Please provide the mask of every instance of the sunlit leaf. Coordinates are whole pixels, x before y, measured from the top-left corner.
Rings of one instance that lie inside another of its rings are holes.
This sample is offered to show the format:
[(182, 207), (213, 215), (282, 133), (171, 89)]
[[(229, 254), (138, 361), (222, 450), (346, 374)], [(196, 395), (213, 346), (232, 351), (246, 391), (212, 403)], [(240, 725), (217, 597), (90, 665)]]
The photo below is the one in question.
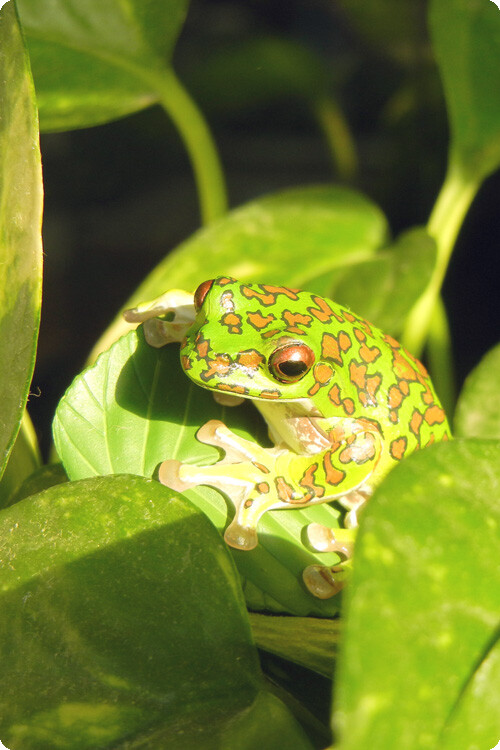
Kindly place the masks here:
[[(168, 457), (191, 463), (212, 463), (218, 459), (218, 452), (214, 447), (198, 442), (195, 437), (197, 430), (209, 419), (219, 418), (238, 434), (261, 443), (266, 443), (266, 427), (250, 402), (238, 407), (222, 407), (214, 402), (212, 394), (192, 383), (181, 370), (177, 345), (154, 349), (145, 343), (141, 328), (123, 337), (98, 358), (97, 363), (77, 377), (57, 407), (53, 430), (57, 451), (71, 479), (114, 473), (129, 472), (149, 477), (157, 475), (157, 466)], [(301, 615), (314, 614), (330, 617), (338, 612), (338, 597), (323, 602), (309, 594), (302, 582), (302, 572), (307, 565), (317, 563), (333, 564), (339, 560), (335, 554), (315, 554), (302, 544), (306, 525), (314, 521), (337, 527), (339, 511), (326, 503), (308, 508), (268, 512), (259, 522), (259, 546), (251, 551), (231, 550), (243, 580), (248, 605), (255, 609), (282, 610)], [(232, 505), (217, 490), (202, 486), (185, 491), (185, 496), (204, 512), (219, 530), (223, 531), (232, 516)]]
[(485, 355), (481, 361), (468, 377), (458, 400), (454, 423), (454, 429), (457, 436), (468, 437), (500, 438), (500, 397), (499, 393), (500, 371), (500, 343)]
[(28, 62), (16, 16), (14, 2), (6, 3), (0, 10), (0, 283), (0, 477), (4, 469), (20, 425), (30, 385), (34, 364), (40, 312), (42, 248), (41, 241), (42, 183), (36, 108)]
[(28, 44), (35, 82), (42, 130), (62, 130), (99, 124), (146, 107), (158, 100), (159, 94), (154, 78), (162, 75), (168, 65), (187, 10), (188, 0), (107, 0), (103, 3), (98, 0), (51, 0), (45, 3), (34, 0), (18, 0), (19, 13)]
[(285, 707), (265, 691), (234, 566), (216, 531), (201, 513), (155, 481), (124, 475), (86, 480), (56, 486), (0, 512), (0, 557), (4, 563), (0, 571), (0, 658), (2, 681), (0, 700), (0, 736), (8, 747), (96, 750), (125, 742), (127, 747), (167, 747), (178, 750), (189, 747), (187, 737), (203, 750), (225, 747), (248, 749), (256, 746), (273, 750), (281, 733), (288, 747), (311, 748), (303, 733)]
[(362, 261), (346, 271), (337, 283), (333, 294), (336, 301), (349, 307), (383, 330), (397, 336), (402, 332), (406, 316), (427, 285), (432, 275), (436, 260), (436, 243), (423, 228), (415, 228), (402, 234), (392, 246), (379, 252), (370, 259)]
[[(339, 750), (379, 749), (430, 750), (443, 746), (440, 737), (468, 688), (475, 686), (492, 697), (500, 692), (498, 669), (480, 671), (482, 661), (498, 635), (500, 619), (500, 569), (497, 562), (500, 543), (500, 441), (490, 440), (458, 440), (441, 444), (412, 455), (389, 475), (367, 506), (359, 534), (343, 644), (340, 680), (337, 687), (336, 720), (340, 733)], [(497, 703), (490, 698), (481, 704), (481, 724), (495, 730), (500, 738), (500, 716)], [(477, 745), (473, 722), (461, 724), (464, 730), (452, 750), (469, 750)], [(480, 687), (481, 678), (489, 681)]]
[(496, 169), (500, 163), (500, 101), (498, 94), (500, 87), (500, 11), (494, 2), (463, 0), (432, 0), (430, 4), (430, 28), (434, 50), (443, 82), (452, 136), (451, 149), (454, 159), (470, 174), (480, 180)]
[[(128, 307), (157, 296), (167, 289), (181, 288), (191, 292), (205, 279), (225, 274), (246, 281), (280, 284), (306, 289), (329, 295), (336, 273), (345, 266), (370, 257), (385, 241), (388, 231), (386, 218), (378, 207), (357, 191), (338, 186), (298, 188), (263, 197), (232, 211), (224, 218), (199, 231), (166, 257), (151, 273), (127, 302)], [(95, 348), (101, 351), (130, 327), (119, 317)]]

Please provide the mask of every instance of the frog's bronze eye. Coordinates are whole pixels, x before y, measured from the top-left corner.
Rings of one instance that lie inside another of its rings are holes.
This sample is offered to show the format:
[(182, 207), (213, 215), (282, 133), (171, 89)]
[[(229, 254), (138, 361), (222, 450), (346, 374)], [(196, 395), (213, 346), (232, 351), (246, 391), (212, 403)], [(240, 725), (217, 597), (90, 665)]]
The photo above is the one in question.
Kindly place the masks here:
[(211, 288), (215, 280), (211, 279), (203, 282), (199, 285), (194, 294), (194, 304), (196, 312), (198, 312), (202, 306), (208, 292)]
[(268, 364), (271, 373), (276, 380), (285, 383), (292, 383), (297, 382), (309, 371), (313, 364), (315, 359), (313, 351), (307, 346), (301, 343), (291, 343), (275, 350), (269, 358)]

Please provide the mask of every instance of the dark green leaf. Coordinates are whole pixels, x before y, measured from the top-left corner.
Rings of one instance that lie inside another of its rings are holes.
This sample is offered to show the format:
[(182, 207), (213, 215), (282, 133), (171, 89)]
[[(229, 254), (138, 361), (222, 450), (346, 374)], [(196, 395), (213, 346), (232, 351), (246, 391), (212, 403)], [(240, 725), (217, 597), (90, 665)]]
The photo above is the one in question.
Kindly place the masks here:
[(436, 243), (423, 228), (414, 228), (401, 235), (392, 246), (379, 252), (371, 258), (356, 264), (344, 273), (337, 284), (333, 295), (336, 301), (349, 307), (385, 331), (397, 336), (402, 332), (407, 314), (427, 286), (433, 272), (436, 260)]
[(340, 619), (333, 620), (269, 615), (249, 613), (253, 636), (257, 646), (263, 650), (300, 665), (304, 666), (325, 676), (331, 678), (340, 638)]
[(500, 399), (499, 392), (500, 372), (500, 343), (486, 354), (478, 365), (468, 377), (458, 400), (454, 423), (456, 436), (469, 437), (500, 438)]
[(250, 748), (249, 737), (260, 746), (273, 750), (267, 721), (275, 721), (274, 732), (282, 732), (290, 747), (310, 748), (295, 720), (275, 698), (266, 695), (234, 566), (215, 530), (202, 514), (156, 482), (132, 476), (94, 478), (53, 487), (0, 513), (0, 556), (4, 564), (0, 572), (0, 651), (2, 682), (0, 701), (0, 737), (10, 748), (75, 750), (107, 748), (126, 738), (132, 747), (162, 747), (144, 741), (152, 731), (165, 735), (170, 749), (186, 748), (185, 735), (195, 737), (201, 750), (219, 747)]
[[(129, 472), (145, 476), (155, 476), (161, 460), (172, 458), (192, 463), (212, 463), (218, 459), (218, 450), (195, 440), (196, 431), (209, 419), (219, 418), (238, 434), (261, 443), (265, 441), (265, 427), (250, 402), (238, 407), (222, 407), (215, 403), (212, 394), (190, 382), (180, 367), (177, 345), (154, 349), (145, 343), (142, 330), (137, 330), (122, 338), (100, 356), (96, 364), (77, 377), (59, 404), (54, 422), (54, 435), (57, 451), (71, 479), (114, 473)], [(310, 596), (302, 582), (302, 571), (307, 565), (317, 563), (332, 564), (339, 560), (335, 554), (313, 553), (302, 544), (307, 523), (315, 522), (338, 527), (338, 510), (326, 503), (308, 508), (267, 512), (259, 523), (260, 544), (252, 551), (231, 550), (243, 580), (247, 603), (254, 609), (282, 610), (301, 615), (331, 616), (337, 613), (339, 604), (336, 598), (323, 601)], [(216, 490), (203, 486), (186, 491), (185, 496), (204, 512), (219, 530), (223, 530), (232, 515), (231, 504)]]
[(1, 412), (0, 425), (0, 477), (3, 472), (21, 422), (34, 366), (40, 312), (42, 248), (41, 241), (42, 183), (36, 108), (30, 72), (13, 2), (7, 2), (0, 10), (0, 283), (0, 356), (1, 370), (0, 393)]
[[(388, 231), (386, 219), (378, 207), (357, 191), (338, 186), (298, 188), (263, 197), (231, 212), (227, 216), (195, 234), (163, 260), (144, 281), (127, 303), (127, 308), (156, 297), (167, 289), (178, 288), (193, 292), (204, 279), (227, 275), (246, 281), (280, 284), (308, 289), (329, 295), (334, 274), (347, 264), (369, 258), (384, 241)], [(100, 352), (129, 328), (120, 317), (105, 334), (96, 348)]]
[(385, 0), (381, 3), (376, 0), (339, 0), (339, 5), (346, 13), (351, 24), (382, 53), (391, 55), (399, 61), (413, 66), (420, 47), (420, 53), (425, 49), (426, 40), (424, 32), (425, 26), (423, 4), (420, 2), (402, 3), (398, 0)]
[(28, 44), (36, 87), (42, 130), (62, 130), (99, 124), (146, 107), (158, 100), (158, 87), (163, 87), (156, 79), (161, 78), (168, 65), (187, 10), (188, 0), (107, 0), (103, 3), (98, 0), (53, 0), (49, 3), (36, 0), (18, 0), (19, 13)]
[(500, 101), (498, 94), (500, 87), (500, 11), (492, 0), (473, 2), (469, 0), (432, 0), (430, 7), (430, 27), (433, 44), (444, 87), (452, 135), (451, 149), (455, 159), (475, 179), (480, 180), (496, 169), (500, 163)]
[[(481, 677), (490, 680), (481, 690), (499, 696), (498, 669), (480, 674), (481, 662), (497, 637), (500, 618), (500, 569), (497, 562), (500, 543), (500, 441), (458, 440), (421, 451), (396, 467), (369, 502), (359, 534), (343, 645), (340, 681), (337, 692), (336, 721), (341, 733), (340, 750), (378, 749), (431, 750), (441, 746), (441, 734), (470, 686), (480, 686)], [(500, 738), (500, 718), (497, 702), (490, 699), (481, 705), (481, 724), (495, 729)], [(468, 750), (477, 746), (472, 722), (453, 746), (453, 750)]]
[(298, 42), (290, 39), (260, 35), (209, 51), (204, 61), (189, 73), (190, 88), (205, 109), (220, 109), (224, 112), (250, 109), (275, 103), (279, 99), (298, 99), (309, 103), (328, 93), (326, 65), (314, 52)]

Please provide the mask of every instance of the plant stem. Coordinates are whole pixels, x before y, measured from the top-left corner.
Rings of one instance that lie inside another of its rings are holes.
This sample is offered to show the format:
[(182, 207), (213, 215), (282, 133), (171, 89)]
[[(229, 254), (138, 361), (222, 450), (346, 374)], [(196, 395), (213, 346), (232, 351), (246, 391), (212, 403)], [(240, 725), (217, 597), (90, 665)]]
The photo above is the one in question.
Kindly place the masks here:
[(340, 108), (334, 100), (327, 96), (323, 96), (315, 102), (314, 112), (328, 144), (336, 171), (341, 179), (350, 182), (356, 177), (358, 162), (355, 144), (347, 122)]
[(176, 126), (182, 138), (191, 161), (197, 186), (203, 225), (207, 224), (223, 215), (227, 210), (227, 200), (224, 176), (214, 141), (204, 117), (194, 101), (178, 79), (173, 70), (169, 69), (151, 77), (154, 81), (155, 88), (160, 98), (160, 102)]
[(430, 235), (435, 238), (437, 245), (437, 259), (433, 274), (427, 288), (409, 313), (402, 339), (405, 346), (416, 356), (420, 356), (428, 335), (432, 317), (440, 292), (455, 242), (465, 216), (482, 181), (465, 173), (461, 167), (459, 161), (451, 156), (448, 171), (442, 187), (428, 222), (427, 228)]
[(446, 311), (441, 297), (438, 296), (430, 325), (427, 346), (427, 352), (434, 383), (439, 397), (443, 406), (450, 418), (453, 412), (456, 398), (456, 385), (454, 376), (451, 338)]

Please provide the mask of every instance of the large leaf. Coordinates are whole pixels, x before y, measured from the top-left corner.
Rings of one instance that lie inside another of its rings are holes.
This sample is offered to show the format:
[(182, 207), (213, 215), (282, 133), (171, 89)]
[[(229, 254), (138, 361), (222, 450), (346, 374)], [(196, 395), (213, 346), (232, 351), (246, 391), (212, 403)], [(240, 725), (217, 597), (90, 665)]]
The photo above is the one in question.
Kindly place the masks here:
[[(167, 289), (178, 288), (193, 291), (203, 280), (221, 275), (229, 275), (244, 281), (272, 283), (308, 289), (329, 295), (335, 274), (346, 265), (370, 258), (375, 250), (385, 241), (388, 232), (387, 221), (379, 208), (360, 193), (340, 186), (314, 186), (293, 189), (263, 197), (232, 211), (225, 217), (196, 233), (168, 256), (154, 269), (129, 300), (126, 306), (133, 307), (138, 303), (157, 296)], [(101, 351), (130, 327), (119, 317), (97, 345), (96, 351)]]
[(498, 385), (500, 381), (500, 343), (485, 355), (481, 361), (468, 377), (458, 400), (454, 423), (454, 429), (457, 436), (470, 437), (500, 438), (500, 397)]
[(436, 258), (436, 243), (423, 228), (415, 228), (406, 232), (397, 239), (393, 245), (377, 253), (371, 258), (363, 261), (346, 270), (337, 283), (334, 293), (336, 301), (349, 307), (383, 330), (397, 337), (402, 332), (406, 316), (428, 284), (434, 269)]
[[(336, 722), (340, 730), (340, 750), (357, 750), (361, 748), (411, 750), (433, 750), (442, 746), (441, 733), (453, 732), (455, 742), (445, 746), (457, 750), (470, 750), (474, 747), (492, 748), (500, 736), (500, 715), (496, 698), (500, 692), (499, 671), (493, 664), (481, 665), (498, 638), (500, 621), (500, 569), (497, 561), (500, 544), (500, 441), (458, 440), (418, 452), (395, 469), (375, 494), (365, 512), (358, 540), (343, 646), (341, 674), (337, 693)], [(489, 731), (480, 733), (485, 744), (477, 744), (474, 722), (464, 720), (473, 705), (478, 708), (478, 692), (490, 697), (481, 703), (475, 720)], [(464, 733), (457, 732), (453, 722), (459, 721)]]
[[(98, 358), (97, 363), (77, 377), (59, 404), (54, 422), (54, 437), (58, 453), (71, 479), (114, 473), (128, 472), (150, 477), (156, 476), (158, 464), (166, 458), (175, 458), (191, 463), (212, 463), (219, 458), (216, 448), (198, 442), (195, 438), (198, 428), (210, 419), (219, 418), (238, 434), (261, 443), (265, 440), (265, 428), (253, 406), (247, 402), (244, 406), (227, 408), (217, 405), (209, 392), (193, 384), (181, 370), (177, 345), (154, 349), (145, 343), (141, 328), (123, 337)], [(302, 571), (307, 565), (317, 563), (333, 564), (339, 560), (335, 554), (315, 554), (302, 544), (306, 525), (314, 521), (332, 526), (338, 526), (338, 510), (324, 503), (310, 508), (267, 512), (259, 523), (259, 545), (254, 551), (231, 551), (243, 579), (247, 603), (254, 609), (284, 610), (294, 614), (331, 616), (339, 612), (336, 598), (321, 602), (309, 594), (302, 582)], [(186, 491), (185, 495), (208, 516), (221, 532), (231, 517), (230, 503), (214, 489), (202, 486)]]
[(36, 86), (42, 130), (62, 130), (98, 124), (146, 107), (158, 100), (163, 89), (168, 83), (164, 76), (186, 13), (189, 0), (105, 0), (51, 0), (47, 3), (36, 0), (18, 0), (19, 13), (28, 44)]
[(273, 750), (281, 734), (286, 747), (310, 748), (300, 728), (281, 703), (265, 691), (234, 566), (215, 530), (201, 513), (157, 483), (137, 477), (121, 476), (91, 479), (53, 487), (0, 513), (0, 556), (4, 564), (0, 572), (0, 650), (2, 685), (0, 700), (0, 736), (9, 748), (78, 750), (114, 747), (123, 738), (126, 747), (185, 749), (196, 746), (202, 749), (262, 747)]
[(41, 243), (42, 183), (36, 109), (28, 62), (15, 12), (14, 2), (8, 2), (0, 10), (0, 304), (0, 477), (4, 469), (20, 425), (33, 371), (40, 313), (42, 248)]
[(474, 2), (470, 0), (432, 0), (430, 7), (430, 26), (434, 50), (444, 85), (452, 136), (451, 150), (455, 160), (476, 179), (480, 180), (497, 168), (500, 163), (500, 99), (497, 94), (500, 89), (500, 13), (494, 2)]

